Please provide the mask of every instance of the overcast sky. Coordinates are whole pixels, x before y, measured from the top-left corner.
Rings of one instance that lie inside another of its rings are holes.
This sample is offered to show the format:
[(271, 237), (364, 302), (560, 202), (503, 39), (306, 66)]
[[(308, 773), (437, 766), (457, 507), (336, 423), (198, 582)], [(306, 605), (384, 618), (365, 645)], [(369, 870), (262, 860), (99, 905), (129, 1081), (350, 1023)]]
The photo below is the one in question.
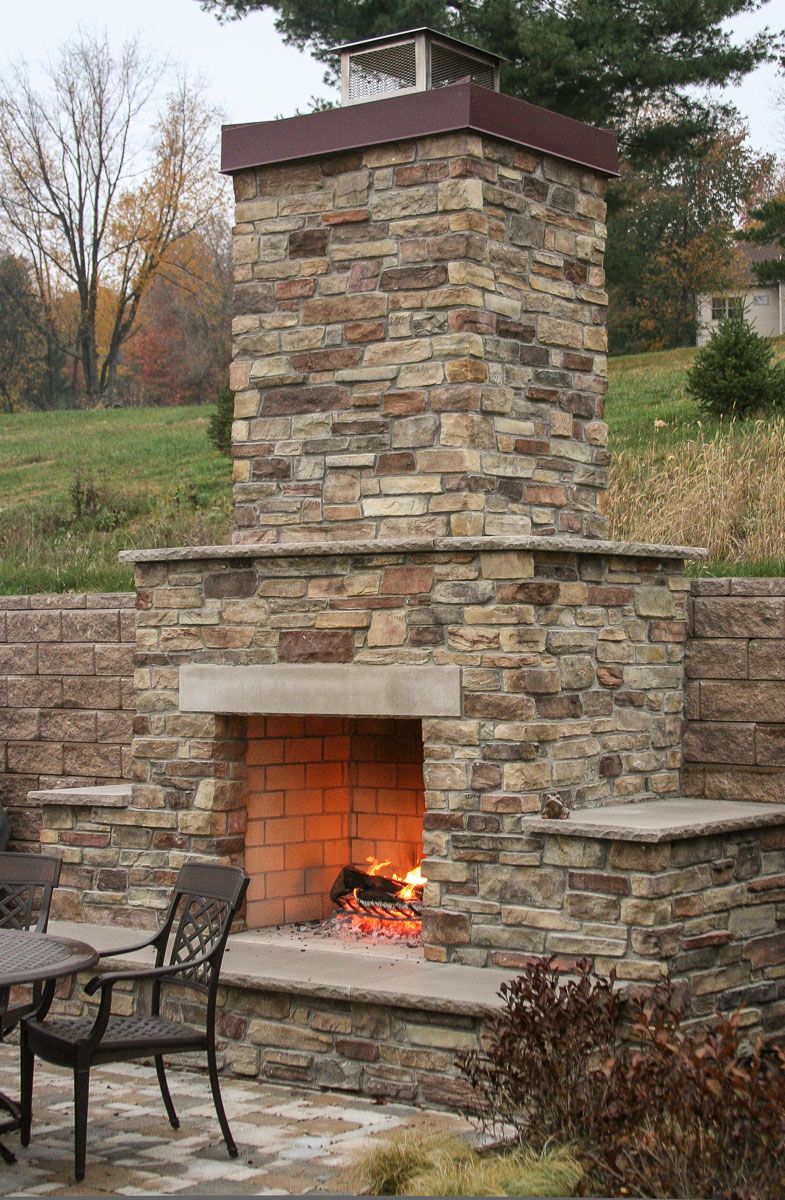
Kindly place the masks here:
[[(81, 27), (107, 29), (113, 45), (138, 32), (151, 47), (185, 62), (191, 71), (204, 73), (212, 98), (229, 122), (264, 120), (307, 108), (310, 96), (331, 94), (322, 81), (323, 67), (308, 56), (284, 46), (274, 28), (272, 16), (268, 10), (222, 26), (194, 0), (49, 0), (0, 0), (2, 15), (2, 37), (0, 41), (0, 66), (23, 55), (33, 65), (56, 51), (59, 44)], [(773, 68), (763, 68), (729, 94), (749, 121), (752, 141), (757, 148), (785, 151), (778, 118), (772, 113), (774, 95), (780, 83)], [(762, 11), (734, 23), (739, 37), (767, 25), (785, 26), (785, 0), (769, 0)]]

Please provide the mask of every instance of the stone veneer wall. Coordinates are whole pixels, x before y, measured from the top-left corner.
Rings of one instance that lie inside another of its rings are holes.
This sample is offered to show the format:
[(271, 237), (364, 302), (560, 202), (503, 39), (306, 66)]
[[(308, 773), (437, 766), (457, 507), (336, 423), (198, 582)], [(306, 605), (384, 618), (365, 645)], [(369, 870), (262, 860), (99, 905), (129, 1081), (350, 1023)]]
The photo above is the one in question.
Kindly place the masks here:
[(236, 172), (234, 359), (230, 382), (236, 393), (233, 438), (236, 541), (264, 542), (408, 536), (549, 533), (603, 534), (608, 432), (601, 418), (606, 387), (604, 257), (606, 178), (590, 170), (469, 132), (415, 139), (302, 162)]
[(134, 698), (133, 691), (134, 595), (130, 593), (64, 594), (0, 597), (0, 802), (9, 810), (13, 844), (37, 846), (40, 834), (40, 807), (27, 802), (27, 793), (41, 788), (106, 783), (129, 777)]
[(137, 562), (137, 719), (134, 743), (134, 812), (126, 815), (140, 838), (150, 830), (163, 837), (170, 856), (151, 853), (144, 901), (148, 908), (165, 902), (170, 873), (182, 854), (197, 853), (242, 860), (246, 820), (245, 719), (179, 711), (179, 666), (190, 663), (251, 664), (304, 662), (457, 665), (462, 668), (462, 713), (458, 719), (423, 719), (425, 797), (424, 844), (428, 879), (425, 939), (428, 958), (482, 965), (522, 946), (516, 913), (501, 894), (485, 898), (500, 868), (525, 867), (531, 856), (519, 846), (522, 814), (538, 810), (543, 794), (555, 789), (577, 807), (673, 794), (679, 786), (685, 591), (680, 560), (557, 550), (554, 539), (532, 539), (536, 547), (521, 549), (449, 540), (441, 548), (290, 553), (284, 548), (230, 548), (210, 560), (155, 551), (157, 561)]
[(785, 579), (732, 578), (694, 580), (689, 604), (690, 622), (687, 662), (685, 752), (683, 786), (684, 794), (719, 799), (784, 801), (785, 797)]

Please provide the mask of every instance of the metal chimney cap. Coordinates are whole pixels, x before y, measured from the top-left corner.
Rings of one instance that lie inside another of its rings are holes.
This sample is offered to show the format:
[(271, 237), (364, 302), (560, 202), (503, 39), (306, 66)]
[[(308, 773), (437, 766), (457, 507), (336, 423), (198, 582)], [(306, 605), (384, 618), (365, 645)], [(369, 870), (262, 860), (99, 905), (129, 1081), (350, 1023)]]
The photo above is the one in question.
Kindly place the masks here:
[(506, 56), (486, 50), (474, 44), (426, 26), (422, 26), (406, 30), (341, 44), (327, 49), (324, 53), (333, 54), (368, 47), (379, 46), (383, 44), (410, 38), (418, 34), (424, 34), (456, 47), (469, 50), (478, 55), (500, 62), (508, 62), (512, 61)]
[(505, 58), (427, 27), (419, 27), (414, 29), (352, 42), (335, 47), (329, 53), (339, 53), (341, 57), (341, 101), (343, 106), (432, 90), (456, 83), (469, 81), (496, 92), (500, 91), (500, 67)]

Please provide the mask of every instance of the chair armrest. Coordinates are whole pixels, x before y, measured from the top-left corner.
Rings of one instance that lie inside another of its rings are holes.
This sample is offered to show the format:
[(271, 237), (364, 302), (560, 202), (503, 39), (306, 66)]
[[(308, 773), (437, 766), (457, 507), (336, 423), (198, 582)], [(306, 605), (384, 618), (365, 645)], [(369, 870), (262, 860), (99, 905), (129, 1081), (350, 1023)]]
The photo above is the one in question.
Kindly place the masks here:
[(116, 983), (130, 981), (142, 981), (158, 979), (176, 975), (197, 968), (207, 962), (210, 956), (206, 955), (183, 963), (178, 963), (144, 969), (109, 973), (92, 977), (84, 987), (85, 994), (92, 995), (100, 988), (111, 990)]

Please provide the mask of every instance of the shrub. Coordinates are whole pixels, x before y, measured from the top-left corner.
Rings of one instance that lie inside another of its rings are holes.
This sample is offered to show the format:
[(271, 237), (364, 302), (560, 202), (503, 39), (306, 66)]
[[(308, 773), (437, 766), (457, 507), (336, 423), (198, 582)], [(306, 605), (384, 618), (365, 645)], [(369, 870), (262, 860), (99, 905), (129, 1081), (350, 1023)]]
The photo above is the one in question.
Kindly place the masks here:
[(552, 1145), (572, 1146), (595, 1194), (630, 1194), (659, 1197), (687, 1196), (715, 1200), (780, 1200), (785, 1172), (785, 1053), (759, 1041), (750, 1049), (743, 1044), (738, 1019), (719, 1016), (707, 1032), (687, 1028), (670, 979), (623, 1005), (613, 982), (594, 978), (587, 963), (580, 963), (577, 980), (561, 984), (549, 963), (537, 963), (503, 989), (504, 1009), (493, 1025), (486, 1052), (468, 1056), (461, 1064), (474, 1090), (479, 1118), (486, 1128), (513, 1131), (517, 1141), (537, 1148)]
[(686, 392), (696, 399), (703, 410), (715, 416), (742, 416), (772, 409), (785, 401), (785, 369), (776, 360), (770, 340), (757, 334), (742, 315), (729, 317), (711, 335), (710, 341), (698, 354), (687, 376)]
[(231, 432), (234, 413), (234, 393), (228, 386), (223, 388), (219, 394), (214, 413), (211, 415), (208, 426), (208, 437), (219, 452), (227, 455), (231, 454)]
[(538, 962), (526, 968), (519, 977), (501, 986), (502, 1012), (493, 1023), (484, 1053), (473, 1052), (459, 1062), (476, 1096), (478, 1118), (487, 1131), (498, 1137), (513, 1129), (519, 1142), (540, 1150), (555, 1138), (563, 1145), (574, 1141), (592, 1123), (591, 1108), (603, 1102), (604, 1084), (596, 1069), (613, 1055), (617, 1046), (621, 1000), (612, 980), (593, 976), (587, 961), (580, 964), (577, 979), (564, 982), (548, 962)]

